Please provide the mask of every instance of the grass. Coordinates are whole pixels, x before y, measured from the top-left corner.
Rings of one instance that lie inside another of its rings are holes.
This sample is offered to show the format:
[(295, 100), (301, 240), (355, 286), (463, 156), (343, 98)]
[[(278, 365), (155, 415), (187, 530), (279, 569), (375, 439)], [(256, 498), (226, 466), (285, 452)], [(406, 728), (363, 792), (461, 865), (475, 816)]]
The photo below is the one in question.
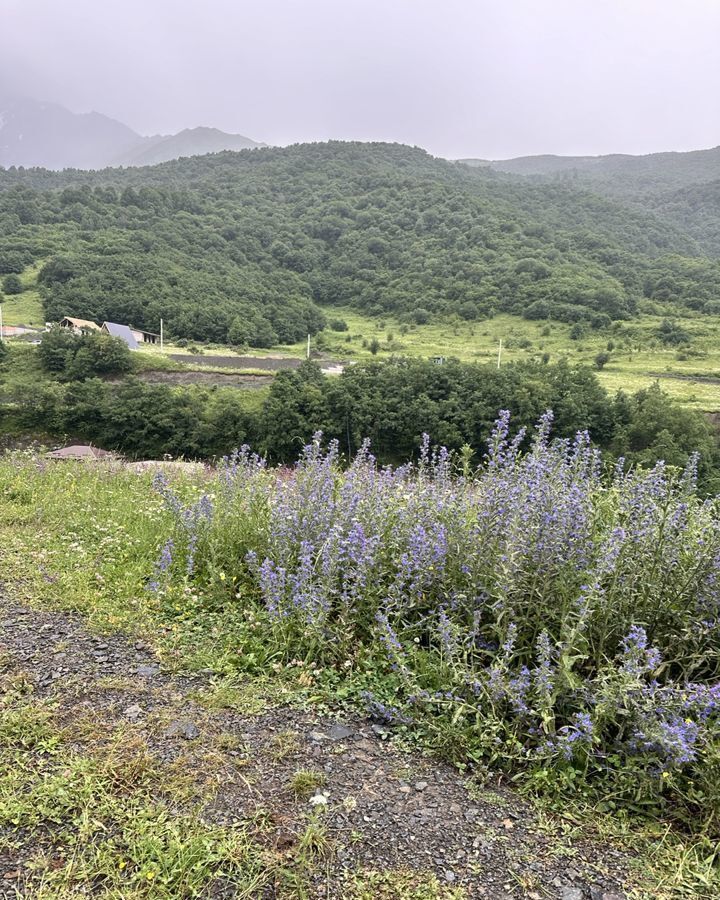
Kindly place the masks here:
[[(707, 412), (720, 412), (720, 317), (695, 315), (675, 316), (693, 340), (688, 348), (666, 347), (657, 339), (657, 330), (664, 317), (645, 314), (627, 323), (621, 323), (601, 332), (588, 331), (580, 341), (570, 339), (571, 326), (559, 322), (530, 321), (503, 313), (485, 321), (475, 322), (454, 321), (405, 326), (391, 316), (371, 318), (348, 308), (333, 308), (332, 316), (344, 319), (348, 326), (348, 332), (323, 331), (321, 343), (323, 356), (351, 362), (381, 360), (399, 355), (428, 359), (440, 356), (455, 357), (463, 361), (496, 364), (502, 340), (501, 363), (542, 358), (547, 353), (551, 364), (562, 359), (593, 366), (595, 357), (613, 343), (609, 363), (597, 374), (601, 382), (612, 394), (619, 390), (634, 392), (659, 381), (664, 391), (682, 404)], [(229, 356), (248, 355), (263, 357), (276, 354), (305, 359), (306, 343), (302, 341), (291, 345), (280, 345), (266, 350), (252, 349), (245, 352), (219, 345), (205, 348), (210, 353)], [(176, 365), (197, 370), (228, 371), (203, 365), (201, 356), (188, 355), (187, 361)], [(156, 347), (142, 351), (151, 361), (141, 365), (150, 370), (161, 357)], [(372, 354), (368, 346), (374, 338), (381, 344), (377, 354)], [(237, 374), (269, 374), (262, 370), (231, 370)], [(165, 354), (183, 352), (167, 345)], [(156, 368), (166, 367), (159, 361)]]
[(307, 799), (317, 790), (322, 787), (325, 782), (324, 776), (319, 772), (308, 770), (299, 770), (293, 776), (290, 781), (290, 789), (295, 796), (302, 799)]
[[(551, 364), (562, 359), (593, 366), (595, 357), (613, 343), (609, 362), (597, 375), (607, 390), (634, 392), (659, 381), (664, 391), (682, 404), (706, 412), (720, 412), (720, 317), (668, 310), (668, 315), (677, 319), (692, 340), (688, 348), (665, 347), (656, 336), (662, 316), (644, 314), (629, 322), (616, 324), (600, 333), (589, 330), (581, 340), (570, 339), (570, 325), (525, 320), (516, 316), (502, 314), (481, 322), (466, 322), (459, 319), (422, 325), (405, 325), (391, 316), (370, 318), (348, 308), (337, 307), (327, 311), (334, 318), (341, 318), (348, 324), (348, 332), (325, 331), (312, 342), (315, 350), (320, 342), (322, 356), (353, 362), (402, 355), (423, 358), (454, 356), (465, 362), (496, 363), (502, 340), (501, 363), (548, 357)], [(133, 356), (134, 373), (161, 371), (172, 372), (195, 371), (272, 376), (268, 370), (249, 367), (237, 370), (205, 365), (202, 356), (188, 353), (186, 349), (166, 342), (162, 351), (156, 346), (146, 346)], [(42, 327), (45, 319), (36, 282), (41, 262), (20, 274), (25, 288), (21, 295), (3, 298), (3, 318), (6, 325), (26, 324)], [(260, 358), (279, 355), (305, 359), (306, 341), (294, 344), (244, 351), (214, 343), (201, 346), (208, 353), (232, 357), (253, 356)], [(248, 399), (248, 408), (257, 409), (262, 403), (268, 389), (241, 391)], [(381, 345), (375, 356), (368, 347), (373, 338)], [(170, 355), (184, 355), (183, 361), (170, 359)]]
[(28, 701), (6, 698), (0, 709), (0, 826), (4, 829), (18, 829), (30, 854), (24, 865), (33, 898), (61, 898), (82, 895), (88, 884), (98, 884), (100, 897), (113, 898), (191, 898), (207, 892), (213, 884), (230, 880), (239, 898), (252, 896), (277, 875), (260, 845), (247, 830), (218, 828), (203, 821), (188, 779), (156, 761), (138, 737), (111, 733), (101, 746), (77, 750), (77, 734), (71, 744), (59, 740), (46, 708)]
[[(245, 716), (258, 716), (281, 702), (283, 693), (280, 685), (259, 677), (252, 679), (242, 679), (235, 677), (228, 677), (215, 683), (211, 689), (195, 694), (194, 699), (208, 710), (233, 710)], [(287, 696), (291, 695), (289, 690)]]
[(467, 895), (463, 889), (443, 886), (432, 873), (403, 870), (381, 872), (369, 871), (357, 874), (348, 887), (347, 900), (465, 900)]
[(37, 276), (44, 263), (40, 262), (34, 266), (26, 268), (20, 276), (24, 289), (22, 294), (0, 297), (2, 308), (4, 325), (25, 325), (33, 327), (44, 327), (45, 319), (41, 298), (37, 286)]
[[(682, 328), (692, 336), (692, 342), (687, 350), (664, 347), (655, 335), (663, 317), (646, 315), (601, 332), (588, 331), (583, 339), (576, 341), (570, 338), (571, 326), (560, 323), (535, 322), (504, 314), (479, 322), (452, 322), (407, 326), (405, 335), (402, 324), (391, 317), (369, 318), (347, 308), (333, 309), (333, 315), (346, 320), (348, 332), (323, 331), (324, 355), (352, 361), (386, 359), (396, 354), (428, 359), (437, 356), (452, 356), (466, 362), (496, 363), (501, 339), (502, 343), (501, 363), (521, 360), (540, 359), (547, 353), (551, 364), (563, 359), (592, 366), (597, 353), (606, 350), (609, 340), (614, 344), (609, 363), (597, 376), (611, 393), (621, 389), (630, 392), (647, 387), (657, 380), (668, 394), (682, 403), (703, 411), (714, 412), (720, 410), (720, 317), (690, 315), (681, 319)], [(380, 351), (374, 356), (365, 345), (375, 338), (380, 342)], [(304, 343), (281, 348), (296, 355), (303, 355)], [(713, 379), (711, 383), (703, 382), (703, 378)]]

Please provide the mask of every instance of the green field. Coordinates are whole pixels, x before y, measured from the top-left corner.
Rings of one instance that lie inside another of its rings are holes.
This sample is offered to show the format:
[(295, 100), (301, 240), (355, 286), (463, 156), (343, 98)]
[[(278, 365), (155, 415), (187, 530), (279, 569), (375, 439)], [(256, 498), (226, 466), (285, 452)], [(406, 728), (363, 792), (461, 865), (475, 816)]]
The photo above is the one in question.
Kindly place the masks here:
[[(570, 339), (571, 326), (556, 322), (528, 321), (516, 316), (498, 315), (488, 321), (441, 323), (404, 327), (392, 318), (372, 319), (347, 309), (333, 310), (348, 323), (348, 332), (323, 331), (324, 354), (351, 361), (374, 358), (367, 346), (375, 337), (381, 345), (374, 359), (386, 359), (393, 355), (420, 357), (452, 356), (466, 362), (497, 363), (499, 346), (502, 340), (501, 363), (542, 358), (547, 353), (551, 364), (565, 358), (570, 362), (593, 365), (595, 357), (612, 343), (610, 360), (599, 374), (600, 381), (610, 391), (625, 390), (631, 392), (647, 387), (657, 380), (668, 394), (682, 403), (703, 411), (720, 411), (720, 317), (701, 316), (679, 320), (682, 328), (693, 338), (688, 348), (666, 348), (656, 336), (662, 317), (646, 315), (598, 333), (589, 330), (581, 340)], [(280, 349), (302, 355), (305, 346), (298, 344)]]
[[(385, 828), (375, 829), (359, 764), (336, 743), (322, 744), (331, 772), (320, 766), (307, 732), (332, 726), (329, 712), (346, 722), (353, 709), (352, 692), (389, 678), (364, 654), (340, 676), (333, 666), (308, 667), (294, 658), (267, 664), (263, 620), (246, 614), (251, 598), (217, 607), (208, 601), (213, 592), (193, 586), (164, 597), (147, 590), (147, 578), (171, 529), (170, 513), (152, 487), (153, 472), (72, 463), (48, 467), (20, 454), (0, 459), (0, 563), (7, 574), (0, 610), (6, 618), (25, 607), (0, 656), (0, 813), (9, 859), (22, 854), (28, 865), (5, 867), (10, 888), (22, 875), (36, 900), (65, 900), (93, 893), (108, 898), (183, 900), (208, 894), (214, 884), (237, 886), (237, 897), (259, 897), (258, 886), (274, 886), (276, 897), (298, 900), (319, 896), (317, 886), (351, 900), (470, 900), (462, 887), (442, 887), (431, 873), (419, 868), (415, 876), (424, 889), (411, 890), (405, 875), (385, 861)], [(629, 900), (717, 897), (718, 880), (711, 839), (619, 809), (613, 814), (582, 802), (522, 799), (505, 786), (498, 792), (479, 770), (453, 775), (432, 756), (427, 736), (405, 739), (376, 741), (369, 758), (383, 773), (382, 795), (371, 795), (373, 808), (396, 810), (398, 785), (438, 771), (442, 790), (451, 780), (464, 805), (492, 814), (470, 826), (487, 841), (492, 862), (527, 891), (563, 874), (570, 863), (592, 881), (602, 879), (607, 867), (624, 881)], [(191, 503), (205, 491), (222, 494), (216, 476), (172, 473), (172, 488)], [(32, 691), (33, 678), (65, 663), (77, 667), (70, 677), (55, 679), (43, 693)], [(335, 855), (361, 847), (366, 860), (359, 868), (335, 868)], [(137, 674), (136, 647), (159, 662), (158, 674), (145, 678)], [(198, 736), (192, 740), (174, 737), (167, 727), (177, 720), (198, 723)], [(322, 783), (330, 787), (328, 809), (311, 807), (306, 793)], [(95, 672), (98, 646), (109, 646), (113, 667), (120, 661), (126, 669)], [(419, 846), (417, 861), (425, 865), (424, 829), (411, 819), (407, 824)], [(26, 658), (31, 633), (45, 652)], [(356, 791), (343, 790), (347, 771), (358, 775)], [(213, 814), (237, 810), (242, 803), (243, 820)], [(277, 851), (273, 837), (297, 836)], [(225, 569), (220, 564), (214, 574), (217, 584), (226, 583)], [(455, 814), (443, 803), (439, 815), (450, 822)]]
[(0, 303), (2, 303), (3, 321), (4, 325), (25, 325), (33, 327), (43, 327), (45, 318), (39, 291), (37, 289), (37, 278), (42, 262), (26, 269), (20, 276), (25, 290), (21, 294), (10, 296), (3, 296), (0, 292)]
[[(437, 323), (404, 327), (392, 318), (369, 318), (346, 308), (334, 311), (348, 323), (348, 332), (325, 331), (311, 342), (312, 350), (322, 355), (349, 362), (389, 359), (394, 356), (408, 356), (427, 359), (439, 356), (455, 357), (465, 362), (497, 364), (501, 340), (500, 364), (522, 360), (546, 360), (551, 364), (561, 361), (593, 365), (598, 352), (609, 352), (611, 358), (597, 376), (609, 391), (637, 391), (658, 381), (665, 392), (683, 404), (705, 412), (720, 412), (720, 317), (699, 316), (680, 320), (682, 328), (692, 336), (690, 347), (665, 347), (655, 334), (663, 318), (646, 315), (600, 333), (590, 331), (580, 340), (570, 339), (571, 326), (556, 322), (535, 322), (504, 314), (482, 322)], [(167, 358), (170, 354), (185, 354), (187, 350), (167, 343), (162, 353), (155, 347), (144, 347), (138, 357), (138, 371), (195, 369), (226, 371), (205, 365), (202, 354), (188, 354), (182, 364)], [(205, 345), (201, 348), (214, 355), (267, 357), (281, 355), (305, 359), (306, 343), (300, 342), (293, 345), (281, 345), (265, 350), (253, 349), (245, 352), (219, 345)], [(264, 370), (247, 369), (231, 370), (237, 374), (270, 374)], [(381, 344), (376, 354), (371, 353), (369, 346), (374, 338)]]
[[(466, 362), (497, 363), (501, 340), (500, 364), (521, 360), (544, 359), (551, 364), (563, 360), (592, 365), (599, 352), (609, 352), (611, 358), (597, 376), (608, 391), (637, 391), (657, 381), (668, 395), (685, 405), (706, 412), (720, 412), (720, 317), (687, 314), (677, 320), (692, 340), (688, 346), (666, 347), (657, 335), (663, 317), (645, 314), (627, 322), (617, 322), (610, 328), (597, 333), (589, 329), (580, 340), (570, 339), (571, 326), (560, 322), (530, 321), (503, 313), (485, 321), (469, 322), (458, 319), (422, 325), (404, 325), (392, 317), (372, 318), (343, 307), (325, 310), (330, 318), (343, 318), (349, 329), (343, 333), (327, 329), (310, 341), (313, 353), (349, 362), (404, 356), (423, 358), (454, 357)], [(308, 346), (303, 342), (247, 351), (214, 344), (198, 345), (199, 354), (166, 341), (162, 354), (157, 346), (145, 346), (137, 357), (136, 371), (197, 369), (227, 371), (205, 365), (202, 352), (232, 356), (288, 356), (305, 359)], [(41, 326), (45, 320), (37, 284), (38, 266), (26, 270), (21, 276), (26, 289), (21, 295), (3, 298), (3, 320), (6, 325), (23, 324)], [(234, 369), (235, 374), (270, 374), (264, 370)], [(182, 363), (167, 358), (172, 354), (187, 355)], [(380, 344), (374, 355), (369, 348), (374, 339)]]

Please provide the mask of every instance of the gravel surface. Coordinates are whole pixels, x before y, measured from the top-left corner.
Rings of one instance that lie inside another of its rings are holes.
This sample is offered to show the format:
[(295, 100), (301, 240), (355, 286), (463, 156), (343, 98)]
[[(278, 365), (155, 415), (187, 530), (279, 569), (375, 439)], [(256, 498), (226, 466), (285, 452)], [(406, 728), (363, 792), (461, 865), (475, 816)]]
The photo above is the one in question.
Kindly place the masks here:
[[(342, 897), (343, 870), (409, 868), (434, 872), (442, 882), (463, 887), (468, 897), (574, 900), (621, 900), (628, 858), (617, 848), (588, 841), (570, 841), (507, 788), (472, 791), (458, 772), (418, 753), (400, 752), (377, 726), (363, 720), (317, 716), (307, 709), (258, 707), (257, 715), (210, 708), (201, 698), (210, 695), (210, 676), (180, 677), (165, 674), (149, 646), (120, 635), (90, 634), (80, 617), (25, 608), (0, 595), (0, 652), (8, 665), (28, 674), (37, 697), (51, 697), (58, 705), (58, 716), (65, 725), (89, 717), (110, 729), (122, 729), (146, 742), (151, 752), (166, 763), (181, 759), (201, 784), (205, 779), (219, 785), (205, 811), (206, 818), (222, 825), (248, 821), (261, 810), (271, 817), (275, 847), (292, 846), (312, 806), (321, 806), (333, 840), (331, 895), (324, 880), (322, 896)], [(0, 830), (0, 897), (26, 897), (21, 888), (21, 869), (32, 848), (22, 846), (22, 836), (12, 835), (16, 847), (9, 852)], [(306, 797), (297, 797), (289, 786), (294, 774), (302, 770), (320, 773), (323, 783)]]

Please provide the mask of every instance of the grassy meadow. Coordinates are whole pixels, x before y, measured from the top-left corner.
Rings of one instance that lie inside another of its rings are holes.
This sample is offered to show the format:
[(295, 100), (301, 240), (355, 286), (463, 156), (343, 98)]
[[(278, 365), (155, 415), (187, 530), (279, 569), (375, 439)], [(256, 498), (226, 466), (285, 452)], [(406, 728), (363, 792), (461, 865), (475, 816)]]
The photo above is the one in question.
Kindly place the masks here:
[[(560, 322), (529, 321), (517, 316), (499, 314), (489, 320), (477, 322), (443, 322), (405, 326), (390, 317), (376, 318), (364, 316), (346, 307), (326, 312), (334, 318), (341, 318), (349, 325), (346, 332), (323, 331), (320, 340), (313, 338), (310, 346), (325, 356), (349, 362), (388, 358), (399, 355), (428, 359), (436, 356), (455, 357), (465, 362), (497, 364), (501, 340), (500, 363), (546, 358), (551, 365), (562, 359), (593, 366), (598, 353), (608, 352), (611, 358), (598, 373), (599, 380), (611, 393), (621, 390), (631, 393), (648, 387), (658, 380), (664, 392), (682, 404), (704, 412), (720, 412), (720, 317), (708, 316), (684, 317), (678, 320), (692, 339), (689, 347), (665, 347), (656, 335), (664, 316), (646, 315), (599, 333), (588, 330), (580, 340), (571, 340), (571, 326)], [(305, 359), (306, 342), (291, 345), (278, 345), (272, 348), (243, 351), (218, 345), (208, 345), (209, 352), (232, 356), (288, 356)], [(188, 354), (182, 365), (192, 368), (203, 367), (202, 357)], [(149, 369), (160, 354), (153, 348), (142, 348)], [(182, 348), (166, 345), (165, 353), (187, 353)], [(368, 347), (374, 338), (380, 344), (374, 355)]]
[(40, 295), (37, 286), (37, 277), (43, 263), (27, 268), (20, 276), (24, 289), (22, 294), (0, 297), (2, 303), (3, 321), (5, 325), (26, 325), (30, 327), (44, 327), (45, 318)]
[[(519, 317), (500, 314), (487, 321), (425, 324), (405, 327), (390, 318), (372, 319), (348, 309), (337, 309), (332, 313), (347, 322), (348, 332), (325, 331), (322, 337), (328, 353), (341, 359), (356, 360), (374, 358), (364, 343), (377, 339), (381, 346), (375, 358), (383, 359), (395, 354), (419, 357), (452, 356), (466, 362), (497, 363), (500, 340), (502, 344), (501, 362), (543, 358), (547, 353), (551, 364), (561, 359), (593, 366), (597, 353), (608, 352), (608, 343), (613, 342), (609, 361), (599, 373), (600, 382), (610, 391), (622, 390), (633, 392), (646, 387), (658, 379), (664, 391), (678, 401), (703, 411), (714, 412), (720, 410), (720, 317), (701, 316), (680, 318), (682, 328), (693, 337), (689, 348), (665, 348), (655, 334), (664, 317), (647, 315), (598, 333), (588, 330), (583, 338), (577, 341), (570, 338), (571, 326), (559, 322), (528, 321)], [(301, 355), (304, 348), (299, 344), (285, 349)]]

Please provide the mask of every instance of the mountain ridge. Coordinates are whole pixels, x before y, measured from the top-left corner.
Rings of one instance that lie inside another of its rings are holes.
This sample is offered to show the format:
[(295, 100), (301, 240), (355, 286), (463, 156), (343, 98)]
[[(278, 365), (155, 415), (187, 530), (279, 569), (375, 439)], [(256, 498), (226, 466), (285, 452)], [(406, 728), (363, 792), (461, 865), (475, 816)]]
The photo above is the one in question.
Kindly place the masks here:
[(660, 193), (720, 178), (720, 145), (711, 148), (689, 151), (661, 151), (643, 155), (623, 154), (608, 154), (593, 156), (567, 156), (551, 154), (529, 155), (500, 160), (473, 158), (459, 159), (455, 162), (477, 168), (486, 168), (500, 173), (547, 179), (558, 178), (577, 179), (589, 186), (622, 196), (644, 193)]
[(176, 134), (147, 136), (140, 135), (125, 124), (98, 112), (74, 113), (59, 104), (22, 97), (0, 97), (0, 167), (46, 168), (51, 170), (74, 169), (96, 170), (111, 167), (152, 165), (178, 158), (228, 150), (251, 149), (265, 145), (239, 134), (229, 134), (218, 129), (201, 126), (182, 130)]

